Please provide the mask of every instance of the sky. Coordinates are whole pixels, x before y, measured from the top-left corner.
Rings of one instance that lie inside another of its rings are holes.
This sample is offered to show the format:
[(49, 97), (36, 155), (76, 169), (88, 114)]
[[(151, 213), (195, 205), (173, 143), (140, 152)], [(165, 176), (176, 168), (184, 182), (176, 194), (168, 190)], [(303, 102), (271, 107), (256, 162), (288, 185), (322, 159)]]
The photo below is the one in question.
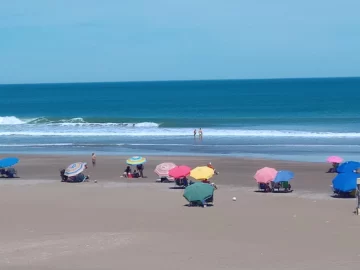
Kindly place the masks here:
[(0, 83), (29, 83), (131, 81), (275, 78), (324, 77), (360, 76), (360, 0), (303, 0), (299, 1), (281, 0), (184, 0), (178, 1), (162, 0), (0, 0)]

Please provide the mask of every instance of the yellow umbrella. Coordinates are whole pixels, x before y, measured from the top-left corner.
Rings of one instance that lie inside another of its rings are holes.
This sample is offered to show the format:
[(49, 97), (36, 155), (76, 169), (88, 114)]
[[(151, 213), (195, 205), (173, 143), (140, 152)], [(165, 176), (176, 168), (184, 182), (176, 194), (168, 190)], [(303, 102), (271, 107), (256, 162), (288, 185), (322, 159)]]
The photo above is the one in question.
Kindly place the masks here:
[(199, 166), (201, 167), (197, 167), (191, 170), (190, 175), (193, 178), (197, 180), (201, 180), (210, 179), (214, 174), (214, 169), (210, 168), (206, 166)]

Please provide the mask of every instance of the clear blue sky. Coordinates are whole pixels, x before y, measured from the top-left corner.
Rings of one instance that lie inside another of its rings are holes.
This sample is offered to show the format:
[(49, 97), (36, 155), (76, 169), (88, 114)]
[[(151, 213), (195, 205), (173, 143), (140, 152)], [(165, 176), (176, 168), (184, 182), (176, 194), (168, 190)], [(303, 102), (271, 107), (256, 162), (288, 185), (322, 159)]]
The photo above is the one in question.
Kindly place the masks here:
[(360, 0), (303, 0), (299, 1), (283, 0), (184, 0), (178, 1), (160, 0), (0, 0), (0, 83), (75, 82), (98, 81), (186, 80), (191, 79), (229, 79), (307, 77), (360, 76)]

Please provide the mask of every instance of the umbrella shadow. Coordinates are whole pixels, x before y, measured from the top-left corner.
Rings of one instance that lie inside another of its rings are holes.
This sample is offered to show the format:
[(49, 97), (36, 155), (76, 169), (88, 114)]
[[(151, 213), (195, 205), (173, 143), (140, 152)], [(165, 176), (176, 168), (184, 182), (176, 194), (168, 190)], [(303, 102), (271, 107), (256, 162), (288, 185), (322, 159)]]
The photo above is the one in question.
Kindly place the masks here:
[(253, 192), (257, 193), (272, 194), (284, 194), (291, 193), (295, 190), (283, 191), (285, 190), (274, 191), (270, 191), (268, 192), (260, 190), (254, 190)]
[(1, 179), (18, 179), (21, 177), (17, 176), (11, 177), (4, 176), (0, 176)]
[[(205, 208), (203, 206), (199, 205), (192, 205), (188, 203), (188, 204), (183, 205), (184, 207), (199, 208), (200, 207), (201, 208)], [(206, 204), (206, 207), (212, 207), (215, 205), (211, 204)]]
[(351, 196), (347, 196), (341, 195), (334, 194), (330, 195), (331, 198), (338, 199), (342, 199), (346, 200), (351, 199), (356, 199), (356, 197)]
[(187, 187), (181, 186), (172, 186), (174, 187), (169, 187), (169, 189), (178, 190), (178, 189), (182, 189), (182, 190), (186, 188)]
[(165, 180), (157, 180), (154, 182), (159, 183), (172, 183), (175, 181)]
[(289, 190), (287, 191), (281, 190), (277, 191), (270, 192), (272, 193), (279, 193), (283, 194), (284, 192), (284, 194), (289, 193), (291, 193), (295, 190)]

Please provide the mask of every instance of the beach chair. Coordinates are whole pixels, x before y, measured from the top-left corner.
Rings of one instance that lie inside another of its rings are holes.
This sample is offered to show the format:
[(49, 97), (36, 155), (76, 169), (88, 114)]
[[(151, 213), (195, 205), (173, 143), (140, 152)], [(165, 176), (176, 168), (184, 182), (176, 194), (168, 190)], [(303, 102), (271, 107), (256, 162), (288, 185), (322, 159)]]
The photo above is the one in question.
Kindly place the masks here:
[(9, 178), (13, 178), (17, 177), (17, 171), (15, 170), (16, 169), (11, 167), (7, 169), (5, 173), (5, 175)]
[(291, 191), (291, 186), (288, 181), (280, 181), (282, 182), (274, 183), (272, 181), (272, 189), (271, 187), (272, 192), (275, 192), (276, 189), (279, 193), (279, 191), (282, 190), (286, 193)]
[(259, 183), (258, 186), (259, 191), (268, 192), (272, 191), (271, 190), (270, 185), (268, 184), (263, 183)]
[(167, 183), (174, 182), (174, 178), (170, 177), (162, 177), (160, 178), (159, 178), (155, 181), (158, 182), (163, 183)]
[(348, 192), (344, 192), (333, 188), (333, 191), (336, 196), (343, 198), (355, 198), (356, 196), (356, 190), (353, 190)]
[(183, 187), (187, 187), (189, 184), (189, 182), (187, 178), (176, 178), (174, 182), (176, 186)]
[(207, 198), (203, 201), (195, 201), (189, 202), (189, 206), (192, 207), (203, 207), (209, 205), (214, 205), (214, 195), (211, 196)]

